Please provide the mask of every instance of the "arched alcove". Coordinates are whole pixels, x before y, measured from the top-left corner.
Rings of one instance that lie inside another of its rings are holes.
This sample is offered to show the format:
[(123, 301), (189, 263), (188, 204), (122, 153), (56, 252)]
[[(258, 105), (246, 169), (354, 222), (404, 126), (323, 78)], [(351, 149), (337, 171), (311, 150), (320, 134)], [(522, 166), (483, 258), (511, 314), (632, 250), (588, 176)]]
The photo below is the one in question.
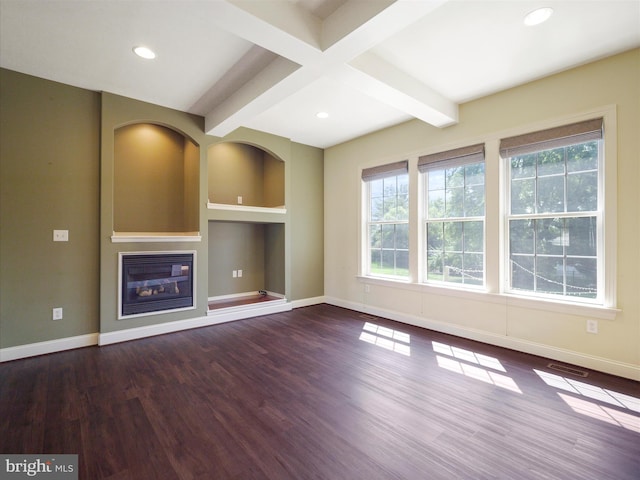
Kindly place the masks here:
[(283, 161), (264, 149), (248, 144), (232, 142), (224, 142), (210, 147), (208, 151), (208, 195), (209, 203), (215, 205), (256, 207), (261, 208), (284, 209), (285, 203), (285, 170)]
[(209, 227), (208, 232), (208, 281), (209, 315), (217, 315), (228, 306), (238, 308), (236, 303), (251, 304), (255, 301), (262, 305), (265, 297), (255, 294), (259, 291), (267, 292), (269, 301), (281, 305), (285, 303), (286, 278), (285, 241), (286, 211), (285, 204), (285, 162), (272, 153), (258, 146), (237, 142), (223, 142), (212, 146), (207, 150)]
[(170, 128), (161, 125), (149, 123), (134, 123), (117, 128), (114, 132), (114, 232), (170, 233), (199, 231), (198, 193), (199, 189), (199, 147), (188, 137)]

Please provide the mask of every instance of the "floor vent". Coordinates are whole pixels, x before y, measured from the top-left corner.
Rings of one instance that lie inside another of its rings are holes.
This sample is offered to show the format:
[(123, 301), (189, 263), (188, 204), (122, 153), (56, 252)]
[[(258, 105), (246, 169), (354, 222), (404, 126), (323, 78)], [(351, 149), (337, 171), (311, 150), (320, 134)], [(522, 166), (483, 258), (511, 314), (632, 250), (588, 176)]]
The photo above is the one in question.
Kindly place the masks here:
[(378, 318), (378, 317), (366, 314), (360, 314), (359, 317), (364, 319), (371, 320), (377, 320)]
[(588, 377), (588, 372), (572, 367), (564, 365), (553, 363), (549, 363), (547, 367), (550, 369), (564, 373), (582, 377)]

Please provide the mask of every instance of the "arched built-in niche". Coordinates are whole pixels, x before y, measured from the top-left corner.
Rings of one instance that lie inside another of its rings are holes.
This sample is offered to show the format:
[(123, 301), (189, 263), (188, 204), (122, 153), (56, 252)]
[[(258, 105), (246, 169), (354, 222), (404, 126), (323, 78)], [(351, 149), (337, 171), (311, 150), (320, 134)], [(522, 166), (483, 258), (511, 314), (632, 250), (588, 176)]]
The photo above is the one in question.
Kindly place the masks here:
[[(286, 287), (285, 232), (286, 219), (285, 196), (285, 162), (260, 147), (238, 142), (225, 142), (211, 146), (208, 150), (208, 206), (209, 210), (208, 251), (208, 283), (209, 315), (225, 318), (229, 314), (227, 308), (231, 308), (234, 318), (243, 318), (256, 314), (255, 305), (259, 303), (261, 309), (268, 308), (282, 309), (286, 307), (285, 291)], [(265, 296), (258, 291), (267, 292)]]
[(284, 162), (269, 152), (253, 145), (233, 142), (225, 142), (210, 147), (208, 151), (208, 192), (209, 208), (235, 208), (253, 210), (269, 209), (281, 213), (285, 212), (285, 173)]
[(114, 232), (138, 232), (151, 234), (174, 233), (190, 233), (199, 231), (199, 211), (198, 207), (199, 187), (199, 147), (188, 137), (170, 128), (161, 125), (149, 123), (134, 123), (117, 128), (114, 133)]

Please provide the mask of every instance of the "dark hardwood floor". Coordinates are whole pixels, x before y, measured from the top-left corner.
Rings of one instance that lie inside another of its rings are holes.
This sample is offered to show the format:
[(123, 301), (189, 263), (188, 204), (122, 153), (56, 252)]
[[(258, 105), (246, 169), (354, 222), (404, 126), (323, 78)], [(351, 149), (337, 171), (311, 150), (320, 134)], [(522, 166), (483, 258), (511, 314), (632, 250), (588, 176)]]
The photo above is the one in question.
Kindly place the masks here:
[(640, 385), (636, 382), (591, 371), (586, 378), (548, 368), (549, 360), (437, 333), (327, 305), (318, 305), (283, 313), (103, 347), (92, 347), (0, 364), (0, 453), (78, 453), (82, 480), (224, 479), (320, 479), (325, 480), (424, 479), (524, 479), (637, 480), (640, 476)]

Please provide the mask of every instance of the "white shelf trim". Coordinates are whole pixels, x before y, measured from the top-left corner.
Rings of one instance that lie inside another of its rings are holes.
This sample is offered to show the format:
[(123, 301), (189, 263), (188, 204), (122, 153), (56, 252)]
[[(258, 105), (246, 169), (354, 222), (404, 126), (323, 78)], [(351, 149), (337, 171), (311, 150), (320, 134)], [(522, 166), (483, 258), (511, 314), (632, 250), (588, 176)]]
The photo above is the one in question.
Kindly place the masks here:
[(200, 242), (202, 238), (199, 232), (160, 232), (156, 233), (140, 232), (113, 232), (111, 239), (112, 243), (151, 243), (162, 242), (166, 243), (171, 242)]
[(278, 207), (265, 207), (242, 205), (221, 204), (208, 202), (207, 207), (208, 209), (217, 210), (225, 210), (247, 212), (269, 213), (282, 214), (286, 214), (286, 207), (282, 206)]

